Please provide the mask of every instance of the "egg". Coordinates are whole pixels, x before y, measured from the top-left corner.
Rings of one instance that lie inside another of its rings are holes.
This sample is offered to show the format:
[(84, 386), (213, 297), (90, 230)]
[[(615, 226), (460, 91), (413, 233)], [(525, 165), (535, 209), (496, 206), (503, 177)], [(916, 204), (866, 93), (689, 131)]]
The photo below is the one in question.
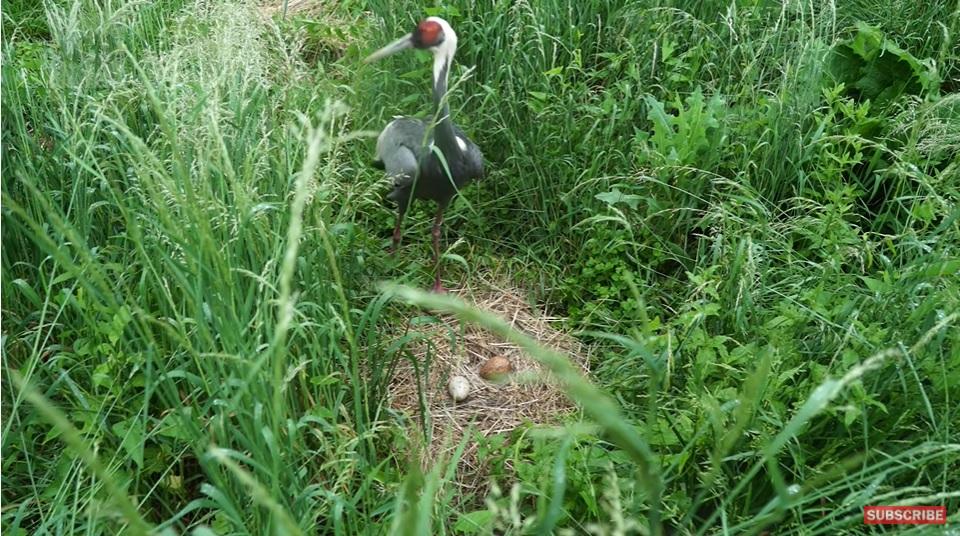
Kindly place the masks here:
[(498, 380), (503, 378), (503, 377), (514, 370), (510, 361), (504, 357), (500, 356), (496, 356), (489, 359), (483, 363), (480, 369), (480, 376), (486, 380)]
[(464, 376), (452, 376), (447, 384), (448, 392), (453, 400), (458, 402), (464, 400), (469, 396), (471, 387), (469, 382)]

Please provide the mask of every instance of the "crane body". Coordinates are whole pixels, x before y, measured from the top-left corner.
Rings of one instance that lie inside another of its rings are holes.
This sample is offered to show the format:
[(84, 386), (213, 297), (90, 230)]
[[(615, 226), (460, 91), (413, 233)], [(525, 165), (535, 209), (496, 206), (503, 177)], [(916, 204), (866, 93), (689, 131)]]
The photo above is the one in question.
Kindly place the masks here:
[(397, 118), (390, 122), (378, 136), (375, 164), (393, 178), (393, 189), (386, 197), (397, 204), (397, 217), (390, 251), (395, 252), (401, 243), (403, 218), (414, 199), (431, 200), (438, 204), (432, 232), (435, 273), (434, 291), (443, 292), (440, 276), (439, 247), (444, 211), (461, 188), (484, 175), (483, 153), (452, 121), (447, 100), (447, 82), (450, 66), (456, 51), (457, 37), (449, 23), (438, 17), (429, 17), (418, 24), (415, 31), (380, 49), (364, 61), (373, 61), (408, 48), (428, 49), (434, 56), (433, 77), (433, 93), (434, 115), (433, 122), (410, 117)]

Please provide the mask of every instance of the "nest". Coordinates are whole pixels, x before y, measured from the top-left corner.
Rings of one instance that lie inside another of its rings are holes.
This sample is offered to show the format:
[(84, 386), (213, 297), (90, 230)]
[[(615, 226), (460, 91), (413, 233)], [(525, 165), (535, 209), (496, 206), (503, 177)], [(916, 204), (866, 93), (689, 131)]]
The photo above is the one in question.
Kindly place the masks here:
[[(507, 433), (524, 424), (543, 425), (556, 424), (565, 416), (577, 411), (576, 406), (570, 402), (548, 370), (517, 347), (474, 325), (465, 325), (452, 316), (440, 316), (437, 323), (410, 327), (423, 336), (407, 346), (413, 357), (399, 361), (390, 383), (391, 407), (411, 417), (409, 437), (422, 439), (420, 464), (426, 469), (447, 458), (457, 449), (466, 434), (471, 433), (457, 467), (455, 481), (464, 493), (486, 483), (489, 470), (483, 460), (478, 459), (478, 436)], [(539, 342), (569, 357), (574, 365), (588, 373), (588, 358), (580, 342), (555, 327), (559, 320), (531, 307), (518, 289), (484, 280), (478, 288), (453, 291), (461, 299), (483, 310), (494, 313)], [(510, 361), (514, 372), (499, 381), (486, 381), (478, 373), (485, 360), (501, 355)], [(457, 375), (465, 377), (471, 385), (469, 398), (456, 403), (447, 392), (448, 379)]]

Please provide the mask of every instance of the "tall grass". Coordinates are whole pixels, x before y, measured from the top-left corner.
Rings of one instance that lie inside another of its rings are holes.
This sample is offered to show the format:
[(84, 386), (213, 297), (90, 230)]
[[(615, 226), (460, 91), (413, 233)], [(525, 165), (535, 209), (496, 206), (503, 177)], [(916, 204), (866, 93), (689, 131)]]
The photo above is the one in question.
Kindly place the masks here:
[[(273, 26), (264, 23), (253, 8), (237, 4), (202, 10), (167, 11), (162, 25), (139, 3), (106, 5), (75, 2), (63, 8), (48, 6), (48, 21), (58, 46), (44, 49), (37, 72), (26, 73), (13, 57), (23, 49), (8, 47), (4, 64), (4, 315), (6, 372), (20, 371), (24, 384), (36, 386), (44, 407), (75, 427), (92, 452), (156, 527), (207, 523), (219, 531), (313, 531), (319, 525), (349, 535), (388, 499), (370, 489), (392, 469), (372, 439), (380, 434), (376, 417), (383, 391), (382, 367), (390, 358), (375, 329), (382, 301), (354, 301), (363, 257), (347, 254), (356, 236), (352, 212), (364, 209), (363, 197), (342, 182), (340, 158), (346, 138), (342, 108), (294, 86), (309, 79), (309, 69), (290, 54)], [(121, 523), (81, 457), (60, 457), (59, 430), (33, 411), (14, 384), (5, 383), (4, 488), (28, 490), (19, 516), (4, 516), (10, 530), (114, 533)], [(143, 38), (165, 36), (145, 50)]]
[[(11, 532), (116, 534), (158, 531), (271, 534), (608, 532), (654, 534), (861, 532), (862, 505), (894, 503), (946, 504), (956, 520), (960, 446), (956, 440), (960, 247), (960, 100), (956, 95), (958, 12), (947, 3), (859, 2), (680, 2), (456, 0), (431, 9), (412, 2), (344, 2), (313, 15), (281, 14), (268, 21), (249, 3), (66, 0), (44, 4), (43, 18), (19, 4), (4, 4), (2, 175), (3, 411), (3, 529)], [(564, 360), (498, 321), (455, 301), (394, 286), (381, 293), (380, 280), (417, 285), (429, 280), (426, 217), (408, 217), (409, 245), (395, 261), (382, 258), (391, 216), (378, 200), (385, 179), (369, 167), (369, 135), (394, 114), (424, 112), (430, 64), (416, 54), (374, 67), (358, 62), (369, 49), (405, 32), (426, 13), (446, 16), (460, 34), (452, 102), (456, 119), (484, 150), (491, 174), (451, 209), (448, 242), (451, 279), (495, 267), (567, 316), (569, 328), (595, 348), (591, 381), (567, 375), (566, 389), (593, 425), (520, 431), (483, 444), (492, 471), (489, 494), (465, 498), (450, 484), (457, 459), (421, 474), (399, 420), (384, 403), (390, 370), (405, 348), (392, 335), (416, 307), (451, 312), (520, 343), (563, 376)], [(901, 49), (916, 59), (926, 80), (891, 98), (871, 97), (870, 77), (901, 64), (865, 63), (861, 79), (835, 67), (841, 46), (877, 35), (887, 57)]]

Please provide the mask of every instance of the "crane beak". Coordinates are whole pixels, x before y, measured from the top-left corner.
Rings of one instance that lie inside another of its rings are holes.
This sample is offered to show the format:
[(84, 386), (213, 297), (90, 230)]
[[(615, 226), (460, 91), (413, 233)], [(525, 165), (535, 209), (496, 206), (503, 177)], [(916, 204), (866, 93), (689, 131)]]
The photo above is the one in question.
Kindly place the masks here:
[(413, 47), (413, 35), (411, 33), (402, 37), (378, 50), (364, 59), (364, 63), (369, 63), (394, 54), (406, 49)]

